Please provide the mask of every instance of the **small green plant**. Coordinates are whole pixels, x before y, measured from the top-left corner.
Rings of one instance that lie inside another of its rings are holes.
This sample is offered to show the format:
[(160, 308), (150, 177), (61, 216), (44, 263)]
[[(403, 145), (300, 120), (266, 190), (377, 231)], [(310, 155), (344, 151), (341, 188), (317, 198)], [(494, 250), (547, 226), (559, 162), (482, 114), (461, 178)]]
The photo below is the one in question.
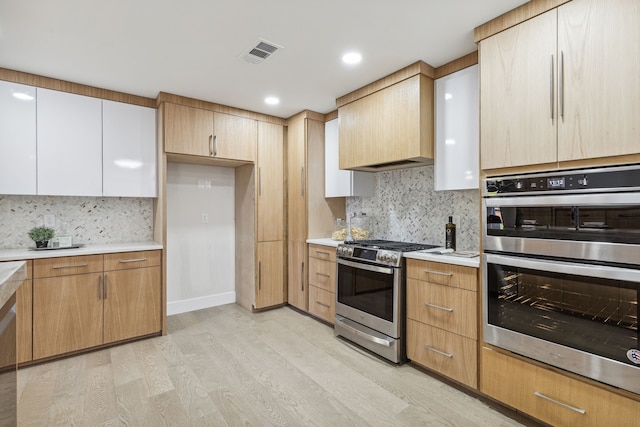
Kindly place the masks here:
[(42, 242), (50, 240), (54, 235), (54, 229), (43, 226), (38, 226), (40, 227), (35, 227), (31, 229), (28, 233), (29, 237), (36, 242)]

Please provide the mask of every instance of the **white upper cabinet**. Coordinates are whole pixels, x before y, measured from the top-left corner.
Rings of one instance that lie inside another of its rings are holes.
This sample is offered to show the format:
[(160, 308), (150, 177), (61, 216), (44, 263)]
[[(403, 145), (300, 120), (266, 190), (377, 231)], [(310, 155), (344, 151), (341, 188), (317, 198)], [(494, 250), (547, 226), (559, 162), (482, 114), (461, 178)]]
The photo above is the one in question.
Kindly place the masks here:
[(339, 119), (334, 119), (325, 123), (325, 197), (372, 196), (375, 190), (375, 174), (373, 173), (344, 170), (339, 170), (339, 144), (338, 123)]
[(100, 99), (37, 88), (37, 169), (38, 195), (94, 196), (102, 196), (102, 103)]
[(479, 185), (479, 112), (478, 85), (478, 66), (474, 65), (436, 80), (435, 85), (435, 135), (436, 139), (435, 154), (435, 190), (446, 190), (477, 189)]
[(0, 80), (0, 194), (9, 194), (36, 195), (36, 88)]
[(156, 138), (156, 110), (151, 108), (104, 100), (102, 108), (103, 125), (103, 196), (138, 197), (157, 197)]

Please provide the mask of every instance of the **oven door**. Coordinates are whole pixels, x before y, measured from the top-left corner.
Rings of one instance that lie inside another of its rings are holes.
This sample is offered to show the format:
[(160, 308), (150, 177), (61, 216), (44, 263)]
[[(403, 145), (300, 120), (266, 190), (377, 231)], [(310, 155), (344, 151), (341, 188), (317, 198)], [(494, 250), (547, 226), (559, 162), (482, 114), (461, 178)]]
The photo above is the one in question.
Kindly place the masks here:
[(403, 305), (401, 283), (399, 269), (395, 268), (375, 265), (337, 258), (337, 267), (336, 314), (342, 316), (395, 339), (401, 336), (400, 309)]
[(484, 253), (483, 261), (483, 337), (486, 342), (581, 375), (640, 394), (640, 354), (638, 342), (638, 304), (640, 288), (640, 270), (611, 266), (547, 260), (489, 253)]

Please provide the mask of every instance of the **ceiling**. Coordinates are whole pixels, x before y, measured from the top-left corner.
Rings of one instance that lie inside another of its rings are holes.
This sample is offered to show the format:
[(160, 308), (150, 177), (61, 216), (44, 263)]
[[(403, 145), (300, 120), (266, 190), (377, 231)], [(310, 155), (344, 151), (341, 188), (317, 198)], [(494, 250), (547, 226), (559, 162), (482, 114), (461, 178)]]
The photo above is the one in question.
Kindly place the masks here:
[[(82, 0), (0, 0), (0, 67), (152, 98), (162, 91), (287, 118), (305, 109), (325, 113), (335, 110), (335, 99), (419, 60), (436, 67), (476, 50), (473, 40), (473, 28), (526, 2), (522, 0), (326, 0), (114, 0), (101, 2)], [(260, 38), (284, 47), (261, 64), (255, 65), (241, 59), (241, 54)], [(341, 61), (341, 55), (350, 49), (360, 52), (364, 58), (358, 66), (346, 66)], [(274, 107), (263, 103), (266, 96), (278, 96), (282, 102)]]

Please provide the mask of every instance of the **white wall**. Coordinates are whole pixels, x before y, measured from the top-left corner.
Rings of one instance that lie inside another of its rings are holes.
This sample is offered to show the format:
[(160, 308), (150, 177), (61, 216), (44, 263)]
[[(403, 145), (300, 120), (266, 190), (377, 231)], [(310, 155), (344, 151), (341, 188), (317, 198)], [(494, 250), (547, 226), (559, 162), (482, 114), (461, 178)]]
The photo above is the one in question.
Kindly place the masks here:
[[(235, 302), (235, 248), (234, 191), (235, 181), (233, 168), (173, 163), (169, 163), (167, 169), (167, 240), (166, 244), (167, 258), (167, 311), (168, 315)], [(208, 222), (203, 222), (202, 214), (208, 215)], [(210, 183), (210, 189), (199, 188), (199, 183), (205, 187)]]

